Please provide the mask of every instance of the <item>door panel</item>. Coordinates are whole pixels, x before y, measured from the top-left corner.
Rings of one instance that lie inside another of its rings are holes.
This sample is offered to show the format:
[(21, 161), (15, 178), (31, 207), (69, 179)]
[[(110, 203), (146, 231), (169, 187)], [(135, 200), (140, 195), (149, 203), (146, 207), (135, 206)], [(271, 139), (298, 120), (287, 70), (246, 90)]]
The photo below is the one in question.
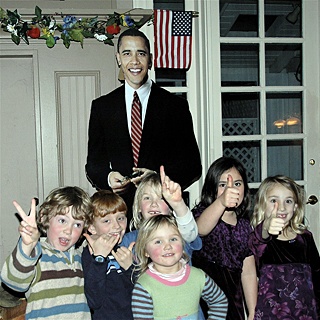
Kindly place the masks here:
[(18, 239), (18, 220), (14, 217), (15, 209), (12, 204), (12, 200), (16, 199), (25, 210), (29, 210), (31, 198), (37, 196), (41, 204), (51, 190), (59, 186), (78, 185), (91, 194), (95, 191), (86, 179), (84, 166), (86, 161), (87, 149), (87, 134), (91, 103), (93, 99), (112, 90), (121, 83), (117, 80), (118, 70), (115, 61), (115, 48), (96, 41), (95, 39), (86, 39), (83, 50), (79, 44), (73, 43), (68, 50), (61, 44), (50, 49), (40, 40), (34, 40), (26, 49), (25, 45), (17, 46), (10, 41), (2, 41), (0, 50), (1, 76), (1, 193), (0, 260), (1, 266), (6, 257), (12, 250)]
[(1, 159), (0, 168), (1, 172), (0, 225), (0, 259), (1, 267), (5, 258), (13, 249), (18, 239), (18, 220), (15, 215), (16, 210), (11, 202), (16, 199), (24, 208), (29, 208), (30, 204), (31, 198), (39, 195), (39, 181), (42, 177), (38, 175), (37, 156), (36, 117), (37, 113), (34, 93), (35, 89), (34, 77), (35, 73), (34, 63), (35, 57), (32, 52), (28, 52), (17, 53), (12, 51), (0, 52), (0, 64), (1, 74), (0, 78), (1, 96), (0, 102), (1, 122)]

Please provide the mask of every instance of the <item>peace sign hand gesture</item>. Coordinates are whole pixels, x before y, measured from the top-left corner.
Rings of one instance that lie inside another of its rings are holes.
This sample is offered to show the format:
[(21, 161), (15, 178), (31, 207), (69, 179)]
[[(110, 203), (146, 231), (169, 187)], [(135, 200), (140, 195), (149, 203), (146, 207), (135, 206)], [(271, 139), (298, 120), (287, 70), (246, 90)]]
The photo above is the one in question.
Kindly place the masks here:
[(24, 212), (20, 205), (15, 201), (13, 201), (13, 204), (18, 211), (18, 213), (21, 218), (20, 225), (18, 229), (22, 240), (22, 248), (25, 254), (29, 256), (36, 245), (40, 237), (40, 233), (37, 226), (36, 217), (36, 203), (35, 199), (32, 199), (31, 204), (30, 214), (28, 215)]

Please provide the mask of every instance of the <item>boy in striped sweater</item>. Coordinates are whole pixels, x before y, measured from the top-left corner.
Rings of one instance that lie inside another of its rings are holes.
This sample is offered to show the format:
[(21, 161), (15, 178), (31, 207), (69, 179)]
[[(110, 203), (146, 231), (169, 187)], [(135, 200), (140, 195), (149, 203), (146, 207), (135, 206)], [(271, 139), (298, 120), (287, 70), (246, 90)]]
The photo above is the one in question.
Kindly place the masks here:
[[(56, 188), (50, 193), (40, 208), (38, 216), (36, 216), (36, 204), (33, 198), (29, 215), (25, 213), (17, 202), (13, 202), (21, 218), (21, 222), (19, 228), (20, 238), (16, 247), (4, 264), (1, 274), (1, 281), (10, 288), (16, 291), (25, 293), (27, 301), (26, 320), (36, 319), (57, 320), (83, 319), (87, 320), (91, 318), (90, 312), (84, 292), (84, 283), (81, 259), (81, 249), (76, 249), (75, 245), (89, 224), (89, 215), (92, 209), (90, 198), (83, 190), (77, 187)], [(44, 233), (46, 237), (40, 237), (40, 232)]]

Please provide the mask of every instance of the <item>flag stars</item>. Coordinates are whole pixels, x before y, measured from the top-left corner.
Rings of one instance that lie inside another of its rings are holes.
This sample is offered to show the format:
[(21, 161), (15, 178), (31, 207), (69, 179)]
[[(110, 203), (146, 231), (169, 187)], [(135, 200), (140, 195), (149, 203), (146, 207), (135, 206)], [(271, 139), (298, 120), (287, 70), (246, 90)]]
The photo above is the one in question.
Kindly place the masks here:
[(173, 14), (172, 35), (175, 36), (191, 36), (192, 28), (192, 12), (188, 11), (187, 12), (181, 11), (174, 11)]

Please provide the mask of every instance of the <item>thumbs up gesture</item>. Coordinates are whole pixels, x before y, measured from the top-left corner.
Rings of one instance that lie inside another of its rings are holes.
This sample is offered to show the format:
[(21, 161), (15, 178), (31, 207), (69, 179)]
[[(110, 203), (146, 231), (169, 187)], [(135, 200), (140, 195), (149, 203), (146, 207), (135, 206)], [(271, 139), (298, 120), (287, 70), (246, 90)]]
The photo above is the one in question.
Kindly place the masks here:
[(228, 173), (227, 180), (227, 184), (224, 191), (223, 192), (217, 199), (219, 199), (224, 207), (229, 208), (234, 208), (238, 206), (239, 204), (239, 195), (240, 193), (238, 189), (234, 187), (233, 177), (229, 174)]
[(285, 223), (283, 219), (277, 217), (278, 206), (280, 205), (276, 201), (270, 215), (264, 220), (263, 225), (263, 229), (267, 231), (269, 234), (274, 235), (279, 235), (283, 230), (285, 226)]

